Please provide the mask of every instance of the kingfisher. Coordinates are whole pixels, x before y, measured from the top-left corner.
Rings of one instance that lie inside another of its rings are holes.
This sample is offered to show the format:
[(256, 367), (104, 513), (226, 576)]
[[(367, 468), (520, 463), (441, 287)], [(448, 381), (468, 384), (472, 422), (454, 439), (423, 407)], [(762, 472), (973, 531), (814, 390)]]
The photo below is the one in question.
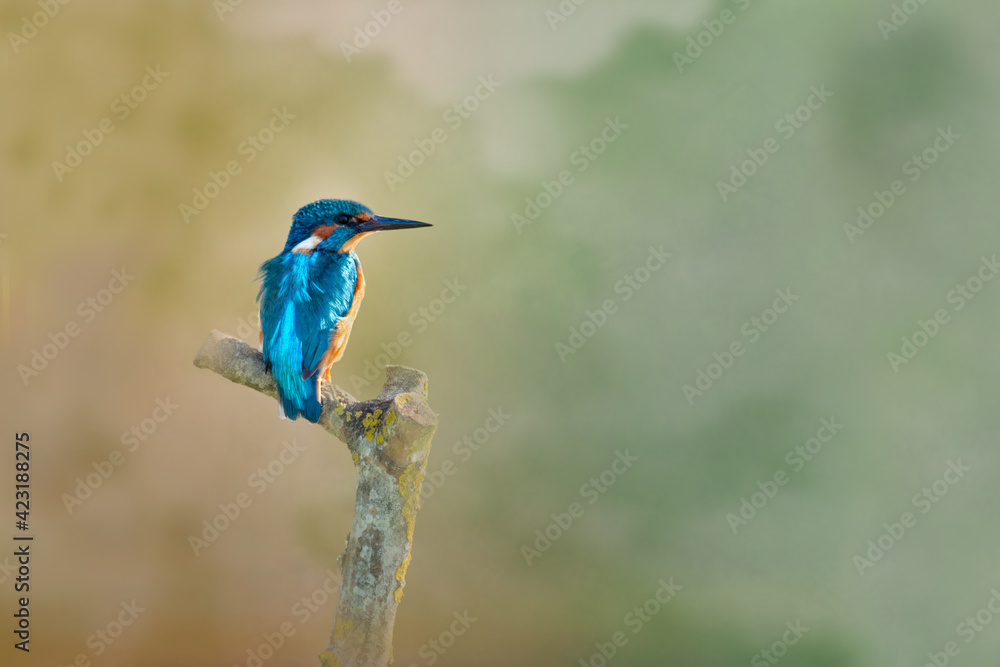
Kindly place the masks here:
[(377, 216), (367, 207), (354, 201), (323, 199), (304, 206), (296, 212), (283, 251), (260, 267), (261, 286), (258, 296), (260, 306), (261, 340), (264, 362), (277, 382), (279, 413), (283, 419), (296, 420), (301, 415), (314, 424), (320, 419), (323, 382), (330, 382), (330, 369), (343, 355), (365, 291), (365, 281), (356, 249), (362, 239), (378, 231), (432, 226), (418, 221)]

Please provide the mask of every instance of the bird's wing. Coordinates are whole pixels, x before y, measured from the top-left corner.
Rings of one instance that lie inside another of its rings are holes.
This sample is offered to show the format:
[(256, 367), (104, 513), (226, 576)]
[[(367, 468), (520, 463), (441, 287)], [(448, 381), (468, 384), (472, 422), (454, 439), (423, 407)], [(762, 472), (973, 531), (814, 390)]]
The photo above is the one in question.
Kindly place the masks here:
[(329, 373), (332, 365), (343, 356), (351, 331), (365, 293), (365, 281), (360, 262), (354, 257), (357, 272), (352, 302), (349, 312), (338, 320), (335, 332), (331, 336), (328, 350), (321, 359), (319, 367), (321, 375), (324, 379), (329, 380)]
[[(316, 252), (309, 255), (291, 254), (275, 258), (262, 267), (263, 279), (261, 290), (262, 317), (265, 361), (273, 361), (279, 355), (299, 356), (301, 377), (307, 379), (316, 373), (323, 357), (329, 349), (339, 321), (351, 311), (357, 278), (357, 270), (353, 258), (347, 254)], [(288, 348), (298, 346), (298, 350)]]
[(307, 287), (311, 295), (296, 308), (296, 330), (300, 333), (302, 344), (302, 379), (312, 377), (319, 370), (321, 361), (328, 351), (341, 319), (351, 311), (357, 277), (356, 269), (353, 259), (347, 255), (327, 253), (320, 253), (313, 278)]

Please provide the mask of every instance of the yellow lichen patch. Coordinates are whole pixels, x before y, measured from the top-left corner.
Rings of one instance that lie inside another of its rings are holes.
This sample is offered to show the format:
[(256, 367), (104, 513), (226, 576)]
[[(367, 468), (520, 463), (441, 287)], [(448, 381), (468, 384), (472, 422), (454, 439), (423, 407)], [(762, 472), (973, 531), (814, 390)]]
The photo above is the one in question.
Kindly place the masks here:
[(356, 451), (352, 453), (352, 458), (354, 462), (357, 466), (360, 460), (360, 456), (358, 452)]
[(402, 562), (398, 568), (396, 572), (396, 580), (402, 583), (405, 579), (405, 576), (412, 556), (408, 553), (406, 557)]
[(322, 667), (341, 667), (341, 663), (338, 657), (331, 651), (326, 651), (320, 655), (319, 658)]
[(362, 414), (362, 411), (357, 411), (354, 413), (354, 417), (356, 418), (360, 418)]
[(384, 417), (382, 409), (378, 409), (373, 412), (365, 414), (362, 424), (365, 439), (370, 442), (375, 441), (379, 445), (383, 445), (386, 441), (388, 437), (388, 427), (395, 422), (395, 416), (390, 411), (389, 415)]
[(339, 402), (335, 405), (334, 412), (339, 416), (343, 416), (345, 411), (345, 405)]
[(338, 615), (335, 624), (333, 636), (334, 641), (341, 641), (346, 637), (347, 633), (351, 631), (353, 627), (353, 620), (346, 620), (341, 616)]
[(403, 594), (403, 588), (407, 569), (410, 562), (410, 555), (409, 552), (396, 571), (396, 579), (400, 584), (394, 592), (394, 598), (397, 603), (401, 601)]
[(397, 419), (395, 411), (391, 411), (386, 415), (385, 422), (386, 425), (390, 426), (394, 425)]
[(423, 480), (426, 470), (416, 463), (411, 463), (400, 477), (399, 484), (400, 494), (405, 500), (402, 510), (402, 515), (406, 523), (408, 541), (412, 543), (414, 530), (416, 511), (419, 506), (419, 498)]
[(365, 435), (366, 440), (371, 441), (375, 439), (377, 431), (379, 430), (380, 425), (379, 420), (377, 415), (373, 413), (369, 413), (365, 417), (362, 424), (366, 428)]

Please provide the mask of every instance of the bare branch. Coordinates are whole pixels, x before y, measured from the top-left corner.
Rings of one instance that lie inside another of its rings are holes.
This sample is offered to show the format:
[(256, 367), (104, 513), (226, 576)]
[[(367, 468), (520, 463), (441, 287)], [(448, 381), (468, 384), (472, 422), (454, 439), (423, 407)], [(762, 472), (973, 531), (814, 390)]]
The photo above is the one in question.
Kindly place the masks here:
[[(391, 658), (391, 639), (396, 610), (401, 599), (412, 548), (413, 532), (421, 487), (437, 419), (427, 403), (427, 376), (420, 371), (402, 366), (386, 366), (386, 383), (376, 399), (360, 402), (338, 387), (324, 386), (321, 426), (347, 444), (359, 472), (354, 518), (340, 566), (342, 581), (336, 620), (326, 651), (319, 657), (324, 667), (387, 667)], [(276, 382), (266, 370), (261, 352), (235, 338), (213, 331), (197, 353), (194, 365), (275, 398)]]

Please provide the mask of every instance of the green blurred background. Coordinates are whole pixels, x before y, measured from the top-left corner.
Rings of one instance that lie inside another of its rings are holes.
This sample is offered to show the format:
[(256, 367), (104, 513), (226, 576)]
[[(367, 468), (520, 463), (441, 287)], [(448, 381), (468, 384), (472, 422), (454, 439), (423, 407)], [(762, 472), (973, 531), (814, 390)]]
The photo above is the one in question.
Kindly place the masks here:
[[(30, 39), (16, 40), (40, 5), (17, 1), (0, 8), (7, 51), (0, 178), (4, 381), (3, 533), (13, 533), (13, 433), (32, 432), (32, 652), (11, 649), (12, 557), (2, 565), (4, 665), (70, 665), (80, 654), (100, 666), (241, 665), (285, 621), (296, 631), (263, 665), (314, 665), (332, 624), (336, 603), (320, 604), (304, 623), (293, 607), (321, 587), (343, 546), (352, 515), (355, 476), (347, 448), (310, 424), (279, 422), (275, 402), (192, 366), (193, 355), (213, 327), (254, 341), (255, 268), (280, 250), (294, 209), (322, 197), (358, 199), (381, 213), (433, 222), (434, 230), (380, 235), (360, 246), (369, 291), (335, 381), (360, 398), (374, 397), (381, 381), (358, 380), (402, 332), (413, 338), (391, 361), (426, 370), (440, 423), (428, 470), (455, 464), (426, 491), (394, 647), (397, 665), (594, 665), (618, 630), (628, 640), (608, 663), (617, 665), (874, 667), (922, 665), (955, 641), (951, 665), (995, 667), (1000, 649), (1000, 617), (970, 635), (958, 625), (985, 608), (1000, 581), (997, 529), (997, 284), (988, 282), (960, 311), (949, 295), (1000, 249), (997, 225), (998, 8), (985, 0), (897, 3), (918, 10), (893, 32), (891, 2), (692, 1), (563, 3), (564, 22), (557, 2), (409, 0), (349, 63), (342, 50), (389, 2), (87, 2), (63, 4)], [(305, 450), (211, 546), (196, 556), (188, 541), (293, 439)], [(941, 308), (950, 319), (910, 362), (894, 369), (887, 357)], [(781, 148), (724, 202), (717, 186), (773, 136)], [(735, 342), (746, 349), (703, 395), (688, 401), (683, 388)], [(907, 510), (916, 522), (862, 577), (856, 560)], [(390, 188), (386, 175), (439, 127), (446, 138), (412, 175)], [(862, 236), (844, 231), (897, 178), (907, 190)], [(145, 610), (101, 655), (87, 640), (134, 600)], [(72, 512), (64, 499), (115, 450), (125, 462)], [(903, 169), (949, 127), (961, 137), (914, 183)], [(70, 174), (52, 168), (107, 117), (114, 129)], [(824, 417), (844, 426), (800, 471), (785, 455), (815, 436)], [(617, 285), (660, 247), (672, 256), (627, 302)], [(636, 633), (627, 616), (671, 579), (683, 588)], [(800, 299), (756, 340), (742, 329), (771, 305), (779, 288)], [(73, 321), (80, 330), (36, 376), (18, 370)], [(573, 182), (527, 227), (513, 222), (566, 169)], [(195, 217), (180, 212), (231, 160), (240, 170)], [(241, 143), (267, 126), (276, 108), (295, 116), (252, 161)], [(777, 123), (807, 102), (814, 86), (833, 93), (789, 139)], [(131, 453), (121, 437), (156, 414), (157, 399), (179, 406)], [(639, 460), (601, 494), (581, 488), (623, 453)], [(609, 118), (629, 126), (591, 163), (573, 154), (599, 136)], [(971, 469), (934, 502), (913, 499), (943, 476), (951, 460)], [(728, 517), (762, 487), (775, 496), (735, 532)], [(455, 127), (453, 110), (491, 75), (500, 85)], [(135, 278), (98, 313), (87, 306), (121, 269)], [(168, 74), (131, 110), (121, 98), (146, 78), (148, 66)], [(582, 327), (594, 335), (564, 361), (556, 349)], [(566, 531), (549, 525), (575, 501), (584, 511)], [(610, 298), (615, 311), (600, 328), (582, 324)], [(546, 528), (558, 537), (539, 557), (524, 557)], [(680, 68), (675, 57), (701, 34), (702, 53)], [(446, 636), (457, 612), (478, 619), (459, 637)], [(794, 645), (773, 647), (796, 622), (810, 629)], [(465, 287), (451, 304), (436, 304), (448, 280)], [(491, 409), (510, 416), (484, 441)], [(789, 476), (777, 492), (766, 483), (780, 470)], [(476, 453), (458, 444), (467, 436), (484, 442)]]

